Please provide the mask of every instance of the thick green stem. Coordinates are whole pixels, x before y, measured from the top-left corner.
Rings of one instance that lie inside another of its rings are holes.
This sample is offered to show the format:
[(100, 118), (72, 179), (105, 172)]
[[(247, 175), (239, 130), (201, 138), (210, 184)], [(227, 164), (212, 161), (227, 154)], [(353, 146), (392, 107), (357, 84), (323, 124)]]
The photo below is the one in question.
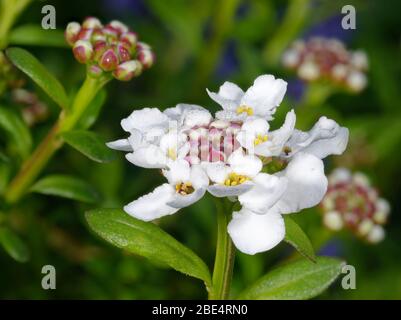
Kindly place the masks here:
[(18, 17), (23, 10), (24, 10), (31, 0), (0, 0), (0, 49), (4, 49), (7, 45), (8, 39), (8, 34), (11, 28)]
[(95, 79), (88, 76), (77, 94), (71, 107), (68, 111), (61, 112), (58, 120), (51, 130), (38, 146), (29, 158), (25, 161), (16, 177), (12, 180), (4, 195), (7, 202), (11, 204), (16, 202), (23, 196), (56, 151), (62, 146), (63, 142), (60, 136), (61, 133), (71, 130), (75, 127), (87, 107), (101, 88), (107, 81), (103, 79)]
[(274, 36), (267, 44), (264, 50), (264, 56), (266, 64), (270, 66), (275, 66), (279, 61), (281, 55), (290, 42), (295, 38), (303, 26), (310, 12), (310, 4), (311, 0), (290, 0), (283, 21), (277, 30)]
[(229, 298), (230, 289), (233, 271), (235, 256), (235, 249), (227, 231), (227, 225), (229, 221), (231, 205), (227, 205), (222, 199), (216, 199), (217, 219), (217, 241), (215, 262), (212, 280), (212, 289), (209, 295), (209, 299), (218, 300), (224, 300)]

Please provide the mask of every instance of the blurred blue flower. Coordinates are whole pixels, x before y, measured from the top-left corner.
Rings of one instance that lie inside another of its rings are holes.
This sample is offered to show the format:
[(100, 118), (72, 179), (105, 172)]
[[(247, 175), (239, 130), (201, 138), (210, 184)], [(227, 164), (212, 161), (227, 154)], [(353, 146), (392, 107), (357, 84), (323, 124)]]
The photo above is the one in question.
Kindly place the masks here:
[(340, 240), (335, 239), (330, 241), (319, 250), (318, 255), (336, 257), (342, 256), (344, 252), (343, 247), (343, 246)]
[(306, 39), (312, 37), (316, 37), (316, 36), (328, 38), (335, 38), (347, 42), (351, 39), (354, 34), (353, 30), (346, 30), (342, 28), (341, 21), (344, 15), (336, 15), (331, 17), (315, 25), (310, 28), (305, 32), (303, 37)]
[(102, 0), (102, 3), (105, 10), (110, 16), (115, 15), (127, 15), (129, 14), (141, 16), (145, 16), (149, 15), (149, 10), (144, 0)]
[(229, 41), (226, 46), (218, 64), (216, 68), (215, 74), (217, 78), (222, 79), (229, 78), (239, 67), (239, 63), (238, 58), (236, 54), (236, 45), (235, 41)]
[(297, 78), (295, 78), (288, 81), (287, 93), (291, 98), (293, 100), (297, 102), (300, 102), (304, 93), (306, 84), (301, 80)]

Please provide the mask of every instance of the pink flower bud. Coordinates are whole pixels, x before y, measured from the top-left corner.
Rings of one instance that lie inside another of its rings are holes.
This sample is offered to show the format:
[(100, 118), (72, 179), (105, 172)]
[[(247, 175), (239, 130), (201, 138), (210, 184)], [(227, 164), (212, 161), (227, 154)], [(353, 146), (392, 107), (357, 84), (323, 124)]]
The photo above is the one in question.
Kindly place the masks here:
[(132, 79), (134, 77), (139, 75), (142, 71), (142, 67), (141, 63), (137, 60), (130, 60), (119, 65), (117, 69), (113, 72), (113, 76), (118, 80), (123, 81), (128, 81)]
[(88, 74), (95, 78), (99, 78), (103, 73), (103, 70), (97, 65), (92, 65), (88, 67)]
[(130, 60), (131, 58), (131, 56), (129, 50), (123, 45), (121, 44), (117, 46), (117, 51), (120, 63), (121, 62), (125, 62)]
[(96, 42), (101, 41), (105, 42), (107, 40), (106, 36), (101, 29), (97, 29), (93, 31), (91, 38), (92, 41), (96, 43)]
[(109, 24), (111, 27), (118, 31), (119, 34), (121, 34), (129, 31), (129, 29), (126, 25), (121, 22), (117, 20), (114, 20), (109, 23)]
[(102, 28), (103, 26), (101, 22), (97, 18), (93, 17), (89, 17), (85, 19), (82, 25), (84, 27), (82, 28), (91, 29), (95, 29)]
[(91, 60), (93, 53), (93, 48), (90, 42), (82, 40), (79, 40), (74, 44), (73, 49), (73, 53), (76, 59), (81, 63), (86, 63)]
[(131, 47), (135, 46), (138, 40), (138, 37), (136, 33), (131, 31), (129, 31), (124, 33), (123, 33), (120, 38), (120, 41), (125, 42)]
[(118, 58), (116, 54), (113, 49), (109, 49), (105, 51), (101, 57), (99, 62), (99, 66), (105, 71), (112, 71), (116, 69), (118, 65)]
[(72, 46), (73, 46), (76, 41), (77, 41), (78, 35), (81, 29), (81, 27), (79, 23), (75, 22), (72, 22), (68, 24), (65, 31), (65, 38), (68, 44)]
[(111, 26), (109, 25), (107, 25), (102, 29), (104, 34), (109, 38), (107, 39), (117, 39), (118, 37), (118, 31)]
[(99, 60), (106, 50), (107, 50), (108, 46), (106, 42), (104, 41), (99, 41), (94, 44), (94, 60)]
[(138, 59), (146, 69), (151, 67), (153, 64), (155, 60), (155, 56), (153, 52), (150, 50), (142, 50), (138, 51)]
[(77, 40), (81, 40), (90, 41), (93, 31), (93, 29), (91, 29), (81, 28), (81, 29), (77, 36)]

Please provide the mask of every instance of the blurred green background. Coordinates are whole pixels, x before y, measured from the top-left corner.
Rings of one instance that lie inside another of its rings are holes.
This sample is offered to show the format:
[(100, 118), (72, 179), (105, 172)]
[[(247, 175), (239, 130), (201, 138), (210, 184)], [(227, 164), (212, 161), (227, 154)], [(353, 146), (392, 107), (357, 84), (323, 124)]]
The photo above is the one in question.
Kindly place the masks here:
[[(368, 245), (346, 232), (333, 236), (329, 242), (319, 249), (322, 254), (342, 257), (357, 270), (357, 290), (343, 290), (338, 281), (319, 299), (401, 299), (401, 217), (400, 213), (401, 161), (401, 2), (396, 0), (378, 1), (333, 1), (195, 0), (113, 0), (55, 1), (34, 1), (19, 18), (14, 28), (26, 24), (40, 24), (42, 17), (41, 9), (46, 3), (55, 6), (57, 14), (57, 27), (61, 32), (70, 21), (81, 21), (88, 16), (96, 16), (104, 22), (117, 18), (138, 32), (140, 38), (152, 45), (157, 57), (155, 65), (141, 76), (127, 83), (114, 81), (107, 86), (107, 100), (94, 129), (110, 141), (122, 136), (119, 121), (133, 110), (149, 106), (165, 109), (181, 102), (198, 104), (217, 111), (217, 105), (207, 97), (205, 87), (215, 90), (226, 80), (233, 81), (246, 89), (259, 74), (271, 73), (289, 82), (288, 93), (278, 112), (277, 121), (289, 110), (302, 104), (302, 94), (308, 87), (281, 67), (279, 61), (280, 53), (295, 39), (312, 35), (334, 37), (343, 40), (350, 49), (364, 49), (369, 57), (368, 87), (358, 96), (339, 91), (307, 115), (297, 112), (298, 118), (311, 117), (316, 121), (323, 113), (350, 128), (351, 138), (346, 155), (330, 157), (326, 162), (326, 172), (339, 165), (367, 173), (382, 195), (390, 201), (392, 208), (385, 240), (377, 245)], [(16, 262), (0, 249), (0, 298), (45, 299), (175, 299), (206, 298), (201, 282), (154, 264), (142, 258), (130, 255), (110, 246), (92, 234), (82, 216), (86, 210), (94, 207), (63, 199), (30, 194), (13, 212), (12, 225), (29, 247), (31, 259), (25, 263)], [(96, 207), (120, 207), (152, 189), (164, 179), (156, 172), (134, 167), (120, 154), (118, 159), (109, 164), (96, 164), (67, 146), (58, 153), (47, 169), (47, 173), (70, 173), (88, 180), (102, 193), (101, 201)], [(206, 196), (198, 203), (158, 222), (162, 228), (192, 249), (211, 266), (214, 258), (215, 240), (215, 218), (212, 199)], [(69, 48), (24, 46), (51, 70), (70, 92), (76, 90), (84, 77), (85, 68), (76, 62)], [(237, 253), (233, 285), (234, 294), (257, 279), (294, 250), (283, 242), (271, 251), (253, 256)], [(314, 209), (299, 213), (296, 218), (313, 241), (321, 230), (321, 215)], [(49, 106), (49, 117), (32, 128), (35, 142), (39, 141), (51, 126), (58, 113), (57, 107), (38, 90), (39, 97)], [(346, 4), (355, 5), (358, 24), (356, 30), (342, 30), (341, 25), (341, 7)], [(48, 264), (55, 266), (57, 273), (57, 290), (41, 289), (41, 267)], [(287, 24), (282, 25), (290, 5), (301, 7)], [(28, 81), (28, 88), (35, 89), (34, 85)]]

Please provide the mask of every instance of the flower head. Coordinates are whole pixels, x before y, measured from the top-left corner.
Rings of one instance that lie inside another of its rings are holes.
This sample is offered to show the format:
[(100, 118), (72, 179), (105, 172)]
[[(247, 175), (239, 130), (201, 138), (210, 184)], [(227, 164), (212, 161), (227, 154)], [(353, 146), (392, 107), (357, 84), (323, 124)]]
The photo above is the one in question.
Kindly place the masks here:
[(371, 186), (368, 177), (362, 173), (357, 172), (353, 174), (347, 169), (343, 168), (338, 168), (331, 173), (329, 177), (329, 185), (328, 190), (320, 205), (323, 213), (323, 221), (326, 227), (334, 231), (338, 231), (344, 228), (349, 229), (359, 237), (371, 243), (377, 243), (384, 239), (385, 233), (383, 226), (386, 222), (390, 211), (389, 203), (384, 199), (379, 197), (376, 189)]
[(119, 21), (115, 20), (104, 26), (97, 18), (89, 17), (83, 21), (82, 25), (76, 22), (69, 23), (65, 31), (65, 37), (68, 44), (72, 47), (75, 58), (81, 63), (88, 65), (88, 73), (94, 77), (99, 77), (104, 74), (110, 74), (115, 78), (121, 81), (128, 81), (135, 77), (140, 75), (142, 71), (152, 66), (154, 62), (155, 58), (154, 54), (150, 46), (142, 42), (139, 42), (137, 34), (129, 29), (126, 25)]
[(326, 80), (356, 92), (363, 90), (367, 86), (367, 81), (365, 73), (368, 67), (368, 61), (365, 52), (361, 51), (348, 51), (340, 40), (317, 37), (315, 37), (306, 41), (298, 40), (291, 45), (284, 53), (282, 57), (282, 62), (285, 67), (296, 71), (297, 75), (304, 80), (310, 82)]
[[(285, 90), (285, 82), (270, 75), (257, 77), (253, 86), (245, 93), (233, 84), (225, 83), (217, 94), (211, 94), (214, 99), (222, 102), (227, 116), (240, 101), (247, 101), (247, 105), (255, 111), (252, 115), (228, 117), (218, 112), (215, 119), (208, 110), (196, 105), (180, 104), (163, 112), (156, 108), (147, 108), (135, 111), (121, 122), (122, 128), (129, 133), (129, 137), (108, 143), (108, 147), (128, 152), (126, 158), (135, 165), (147, 168), (160, 168), (168, 182), (156, 188), (153, 192), (130, 203), (124, 208), (127, 213), (137, 218), (147, 221), (175, 213), (181, 208), (188, 206), (202, 198), (206, 191), (216, 197), (227, 197), (239, 202), (242, 206), (241, 210), (233, 214), (233, 218), (228, 227), (228, 231), (236, 247), (244, 253), (253, 254), (268, 250), (276, 245), (284, 238), (285, 230), (282, 214), (293, 213), (318, 204), (326, 193), (327, 185), (322, 158), (330, 154), (339, 154), (343, 152), (348, 140), (348, 130), (339, 126), (335, 121), (322, 117), (309, 132), (303, 132), (295, 129), (296, 116), (294, 111), (289, 112), (282, 127), (272, 131), (267, 119), (271, 118), (272, 113), (283, 97)], [(225, 96), (224, 100), (220, 99), (221, 95)], [(238, 94), (234, 97), (235, 90)]]

